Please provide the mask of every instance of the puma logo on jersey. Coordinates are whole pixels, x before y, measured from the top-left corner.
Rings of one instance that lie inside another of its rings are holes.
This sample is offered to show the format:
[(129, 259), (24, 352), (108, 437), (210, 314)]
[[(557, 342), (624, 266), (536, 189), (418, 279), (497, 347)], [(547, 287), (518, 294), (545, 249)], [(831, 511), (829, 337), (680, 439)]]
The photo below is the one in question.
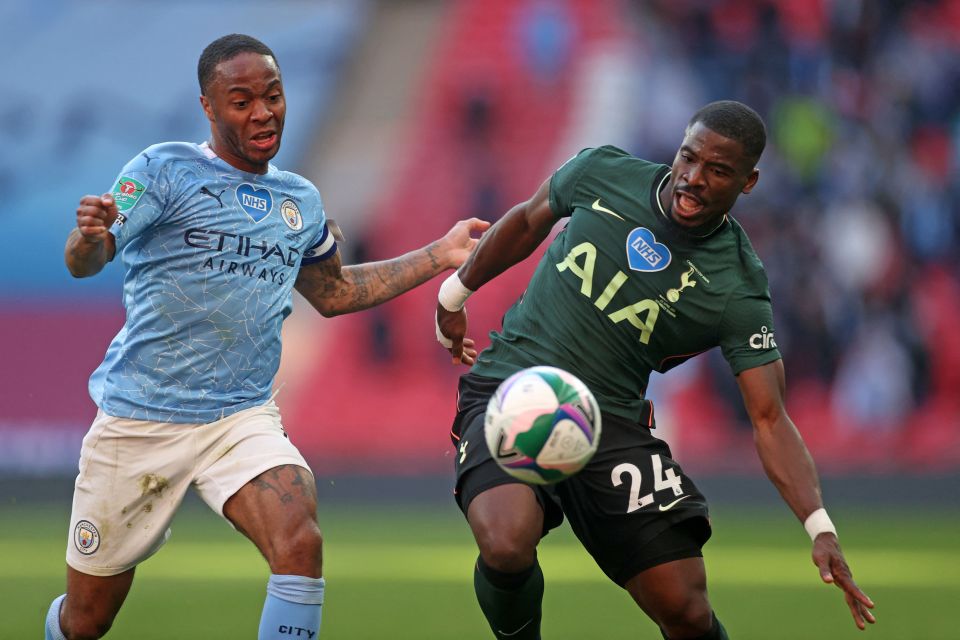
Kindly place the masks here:
[(200, 189), (200, 193), (208, 196), (214, 199), (218, 202), (220, 208), (223, 208), (223, 204), (221, 198), (222, 194), (227, 190), (225, 189), (221, 190), (218, 194), (215, 194), (211, 191), (205, 186)]

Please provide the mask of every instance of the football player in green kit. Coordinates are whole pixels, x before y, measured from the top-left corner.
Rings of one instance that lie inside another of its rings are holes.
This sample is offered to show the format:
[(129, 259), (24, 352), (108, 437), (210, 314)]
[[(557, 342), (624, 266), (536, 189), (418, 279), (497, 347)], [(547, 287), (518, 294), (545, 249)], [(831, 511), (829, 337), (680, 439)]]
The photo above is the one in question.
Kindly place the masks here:
[[(529, 200), (512, 208), (486, 234), (463, 266), (440, 287), (436, 335), (457, 362), (474, 366), (460, 381), (457, 412), (452, 433), (458, 451), (456, 496), (480, 549), (474, 572), (476, 596), (496, 638), (539, 639), (543, 578), (535, 553), (540, 538), (566, 516), (579, 539), (608, 577), (626, 590), (669, 640), (728, 638), (708, 599), (701, 547), (711, 535), (706, 500), (673, 459), (667, 444), (653, 436), (653, 405), (644, 395), (651, 371), (663, 372), (718, 345), (736, 377), (753, 425), (756, 447), (765, 472), (813, 539), (812, 557), (823, 581), (840, 587), (857, 627), (875, 622), (872, 600), (855, 584), (823, 504), (815, 465), (784, 407), (784, 368), (775, 342), (770, 295), (764, 269), (741, 226), (729, 214), (739, 195), (749, 193), (758, 181), (757, 164), (766, 142), (765, 125), (752, 109), (736, 101), (706, 104), (691, 119), (671, 167), (641, 160), (611, 146), (586, 149), (558, 169)], [(593, 390), (603, 412), (603, 434), (597, 454), (578, 475), (550, 487), (530, 486), (504, 473), (489, 455), (482, 431), (486, 403), (501, 381), (514, 372), (533, 365), (552, 365), (573, 372)], [(474, 342), (466, 336), (465, 300), (473, 291), (526, 257), (548, 236), (557, 219), (570, 219), (550, 245), (522, 297), (506, 312), (502, 329), (474, 362)]]

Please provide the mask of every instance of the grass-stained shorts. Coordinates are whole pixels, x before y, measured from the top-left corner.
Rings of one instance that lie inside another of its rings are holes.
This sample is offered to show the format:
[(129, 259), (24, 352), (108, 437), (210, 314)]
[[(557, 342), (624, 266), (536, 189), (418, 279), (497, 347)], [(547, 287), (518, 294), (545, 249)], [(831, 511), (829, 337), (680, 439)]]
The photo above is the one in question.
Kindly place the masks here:
[(214, 422), (205, 424), (164, 423), (112, 417), (100, 411), (83, 441), (74, 494), (66, 559), (70, 566), (83, 573), (100, 576), (116, 575), (135, 566), (156, 552), (170, 536), (169, 524), (191, 485), (209, 506), (222, 516), (224, 503), (245, 484), (263, 472), (280, 465), (294, 465), (309, 469), (303, 457), (285, 434), (276, 405), (272, 402), (246, 409)]
[[(655, 565), (684, 557), (701, 556), (700, 548), (711, 535), (705, 498), (672, 458), (669, 445), (653, 436), (649, 428), (615, 415), (604, 413), (598, 451), (584, 469), (572, 477), (553, 485), (531, 486), (544, 510), (544, 534), (561, 524), (565, 515), (580, 541), (610, 579), (621, 586), (641, 571)], [(458, 392), (458, 410), (451, 433), (456, 451), (456, 500), (465, 515), (471, 500), (484, 491), (503, 484), (522, 482), (504, 472), (492, 458), (484, 439), (484, 419), (487, 403), (501, 381), (468, 373), (461, 377)], [(669, 535), (657, 537), (669, 529), (676, 531), (681, 543), (672, 543)]]

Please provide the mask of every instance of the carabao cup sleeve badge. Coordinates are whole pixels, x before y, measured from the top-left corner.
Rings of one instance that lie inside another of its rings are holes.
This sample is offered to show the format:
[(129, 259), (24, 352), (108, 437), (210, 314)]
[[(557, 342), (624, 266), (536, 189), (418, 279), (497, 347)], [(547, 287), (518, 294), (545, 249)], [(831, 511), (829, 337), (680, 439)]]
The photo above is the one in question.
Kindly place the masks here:
[(118, 180), (113, 190), (112, 194), (116, 203), (117, 207), (120, 212), (125, 212), (132, 208), (139, 200), (145, 191), (145, 185), (138, 181), (128, 176), (121, 176)]
[(81, 520), (77, 522), (74, 531), (74, 542), (79, 552), (85, 555), (90, 555), (96, 552), (100, 544), (100, 535), (96, 527), (90, 522), (86, 520)]

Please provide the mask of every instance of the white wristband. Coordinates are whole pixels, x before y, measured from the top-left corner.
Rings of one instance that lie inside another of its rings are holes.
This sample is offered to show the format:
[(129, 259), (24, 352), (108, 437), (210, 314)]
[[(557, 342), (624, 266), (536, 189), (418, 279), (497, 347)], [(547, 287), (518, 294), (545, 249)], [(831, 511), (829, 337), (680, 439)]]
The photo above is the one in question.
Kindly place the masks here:
[(439, 326), (439, 321), (437, 316), (437, 312), (435, 310), (435, 324), (436, 336), (439, 343), (445, 348), (450, 349), (453, 345), (453, 341), (445, 336), (442, 332)]
[(810, 514), (804, 522), (804, 527), (813, 542), (819, 534), (829, 532), (836, 535), (836, 529), (824, 508), (820, 508)]
[(456, 271), (444, 281), (441, 286), (438, 295), (438, 301), (441, 306), (448, 311), (453, 312), (459, 311), (463, 308), (466, 301), (473, 291), (465, 287), (460, 280)]

